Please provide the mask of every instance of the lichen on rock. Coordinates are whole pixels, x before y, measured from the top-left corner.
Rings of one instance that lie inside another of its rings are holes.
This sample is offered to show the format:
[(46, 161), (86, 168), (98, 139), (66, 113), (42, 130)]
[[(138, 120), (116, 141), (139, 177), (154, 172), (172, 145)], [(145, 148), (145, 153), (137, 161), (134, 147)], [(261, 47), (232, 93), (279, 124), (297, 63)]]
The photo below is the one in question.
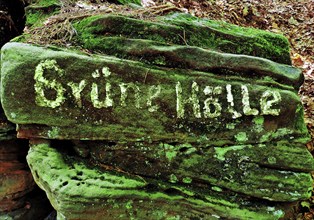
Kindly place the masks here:
[[(137, 219), (147, 219), (148, 214), (150, 219), (189, 218), (202, 218), (211, 219), (215, 216), (228, 217), (233, 216), (234, 219), (254, 218), (255, 219), (278, 219), (284, 215), (284, 208), (271, 204), (266, 205), (262, 203), (250, 201), (245, 197), (223, 190), (221, 192), (213, 191), (203, 187), (197, 188), (192, 187), (187, 188), (180, 185), (167, 183), (157, 180), (142, 178), (138, 176), (116, 171), (108, 166), (105, 170), (100, 168), (96, 169), (91, 167), (88, 162), (65, 155), (45, 141), (34, 141), (27, 157), (28, 162), (32, 170), (35, 180), (39, 186), (45, 190), (53, 205), (58, 212), (58, 219), (92, 219), (96, 217), (99, 219), (124, 219), (128, 218)], [(195, 211), (191, 212), (183, 207), (190, 207)], [(49, 172), (45, 172), (48, 168)]]
[[(1, 100), (7, 118), (17, 124), (18, 137), (31, 139), (31, 147), (27, 159), (36, 183), (45, 191), (50, 201), (58, 213), (58, 219), (148, 219), (197, 219), (280, 219), (287, 213), (290, 203), (311, 197), (312, 179), (310, 173), (314, 168), (314, 160), (304, 146), (309, 137), (303, 117), (303, 108), (297, 91), (304, 80), (301, 71), (291, 66), (288, 41), (283, 36), (262, 31), (176, 13), (166, 16), (144, 15), (149, 9), (121, 10), (117, 13), (111, 13), (115, 6), (92, 11), (84, 9), (67, 12), (63, 11), (45, 21), (45, 25), (33, 22), (30, 16), (28, 33), (3, 47), (1, 54)], [(49, 11), (50, 16), (59, 10), (58, 1), (41, 1), (27, 9), (30, 14), (36, 9)]]
[[(305, 142), (308, 136), (303, 119), (302, 106), (295, 90), (301, 78), (297, 70), (289, 72), (284, 71), (287, 66), (270, 62), (269, 65), (278, 66), (278, 74), (270, 68), (268, 74), (273, 75), (274, 82), (264, 81), (262, 73), (268, 68), (261, 69), (255, 68), (260, 74), (254, 82), (239, 73), (251, 71), (251, 67), (236, 64), (228, 66), (228, 72), (216, 73), (215, 60), (203, 64), (214, 67), (197, 70), (180, 68), (164, 67), (108, 56), (87, 56), (73, 51), (48, 49), (19, 43), (6, 44), (2, 51), (2, 104), (9, 119), (19, 125), (19, 137), (22, 137), (29, 124), (38, 124), (37, 129), (32, 131), (32, 138), (44, 137), (51, 138), (49, 126), (58, 127), (58, 133), (53, 138), (104, 140), (120, 142), (150, 139), (154, 141), (165, 140), (189, 143), (202, 141), (213, 146), (228, 144), (262, 143), (289, 137)], [(220, 60), (229, 59), (229, 54), (215, 52), (214, 56), (219, 55)], [(263, 124), (256, 126), (255, 117), (264, 116)], [(234, 130), (221, 125), (221, 121), (234, 124)], [(169, 57), (175, 58), (171, 54), (183, 54), (183, 50), (169, 52)], [(245, 57), (250, 62), (265, 62), (252, 57)], [(235, 59), (241, 59), (243, 55), (233, 55)], [(289, 114), (293, 120), (285, 121)], [(203, 52), (209, 55), (213, 54), (209, 51)], [(247, 125), (255, 129), (247, 130)], [(124, 132), (116, 132), (122, 128)], [(32, 54), (39, 54), (35, 58)], [(13, 70), (19, 70), (18, 74)]]

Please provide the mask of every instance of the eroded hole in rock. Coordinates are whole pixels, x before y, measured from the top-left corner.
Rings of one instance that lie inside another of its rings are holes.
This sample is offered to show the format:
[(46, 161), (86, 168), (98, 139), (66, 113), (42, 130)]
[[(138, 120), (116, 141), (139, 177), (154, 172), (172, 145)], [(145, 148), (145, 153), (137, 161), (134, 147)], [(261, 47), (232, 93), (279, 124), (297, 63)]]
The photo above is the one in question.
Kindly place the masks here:
[(146, 185), (145, 189), (150, 192), (157, 191), (158, 191), (158, 186), (157, 186), (154, 184), (149, 183), (149, 184)]
[(182, 147), (182, 149), (181, 147), (179, 151), (182, 153), (186, 152), (186, 151), (190, 149), (187, 147)]
[(77, 181), (81, 181), (81, 178), (80, 178), (76, 176), (72, 177), (71, 178), (71, 179)]
[(176, 189), (172, 188), (167, 188), (169, 189), (164, 190), (164, 193), (171, 196), (171, 195), (175, 195), (173, 196), (178, 195), (182, 194), (182, 192)]
[(70, 156), (74, 156), (77, 155), (76, 150), (74, 148), (75, 144), (71, 141), (59, 140), (54, 140), (51, 142), (51, 146), (56, 149), (64, 155)]
[(115, 142), (109, 141), (107, 144), (108, 147), (113, 147), (117, 145), (117, 143)]

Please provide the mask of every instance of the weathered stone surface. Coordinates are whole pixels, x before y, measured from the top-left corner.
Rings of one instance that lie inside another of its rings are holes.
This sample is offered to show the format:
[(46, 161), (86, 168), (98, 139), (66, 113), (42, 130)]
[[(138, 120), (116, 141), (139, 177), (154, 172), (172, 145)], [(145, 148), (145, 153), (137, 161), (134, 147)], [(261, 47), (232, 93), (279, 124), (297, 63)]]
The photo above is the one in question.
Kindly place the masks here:
[(140, 39), (151, 40), (158, 44), (194, 46), (207, 49), (222, 51), (226, 53), (248, 55), (266, 58), (279, 63), (291, 64), (289, 43), (284, 36), (250, 28), (245, 28), (223, 22), (197, 18), (186, 14), (174, 14), (170, 16), (164, 16), (157, 18), (155, 22), (113, 15), (103, 15), (90, 17), (81, 21), (75, 26), (78, 33), (78, 38), (86, 49), (95, 49), (117, 56), (123, 56), (125, 53), (120, 54), (118, 48), (108, 49), (106, 37), (118, 37), (124, 39)]
[[(51, 212), (52, 208), (49, 202), (44, 194), (44, 192), (39, 189), (36, 189), (31, 192), (24, 197), (22, 202), (20, 208), (11, 211), (1, 212), (0, 213), (0, 219), (3, 220), (43, 220), (41, 219), (49, 220), (45, 218), (50, 212)], [(11, 202), (13, 201), (9, 201), (7, 202)], [(17, 200), (20, 201), (22, 200)]]
[[(297, 90), (303, 82), (303, 75), (301, 74), (301, 70), (287, 65), (283, 65), (261, 58), (254, 58), (244, 55), (224, 54), (210, 50), (203, 49), (198, 47), (186, 46), (173, 46), (162, 44), (156, 44), (155, 41), (139, 39), (132, 39), (117, 37), (102, 37), (97, 42), (93, 49), (100, 50), (108, 54), (117, 55), (115, 56), (128, 58), (154, 65), (169, 67), (178, 67), (182, 69), (192, 69), (207, 72), (212, 72), (218, 75), (235, 75), (235, 72), (244, 77), (250, 77), (257, 80), (269, 77), (273, 80), (273, 83), (278, 82), (282, 84), (293, 85)], [(271, 84), (265, 80), (264, 85)], [(232, 71), (233, 73), (227, 72)]]
[[(24, 205), (24, 201), (26, 199), (22, 197), (32, 190), (34, 186), (34, 182), (31, 174), (30, 171), (24, 170), (17, 168), (18, 169), (5, 171), (0, 172), (0, 211), (10, 211), (19, 208)], [(2, 166), (4, 165), (0, 163), (1, 167)]]
[(100, 163), (121, 169), (129, 173), (133, 173), (142, 176), (147, 176), (172, 182), (180, 182), (180, 183), (196, 181), (214, 185), (252, 196), (274, 201), (293, 201), (307, 198), (311, 195), (312, 183), (311, 175), (307, 172), (314, 170), (314, 161), (312, 156), (307, 150), (305, 146), (298, 146), (283, 142), (275, 144), (243, 145), (224, 147), (197, 146), (189, 144), (168, 144), (164, 143), (154, 144), (133, 143), (113, 145), (113, 143), (89, 142), (82, 142), (88, 150), (88, 154), (96, 161)]
[(9, 140), (1, 140), (0, 143), (0, 220), (32, 220), (43, 219), (52, 208), (49, 204), (48, 200), (42, 192), (38, 192), (39, 189), (35, 187), (35, 183), (26, 162), (26, 156), (28, 149), (28, 141), (17, 140), (16, 138)]
[[(49, 204), (48, 200), (42, 192), (38, 192), (39, 188), (36, 188), (34, 180), (26, 162), (26, 156), (28, 149), (28, 141), (19, 140), (12, 137), (11, 131), (6, 134), (10, 137), (8, 141), (3, 139), (0, 142), (0, 220), (32, 220), (43, 219), (52, 208)], [(0, 124), (1, 127), (6, 127), (8, 124), (4, 122)], [(5, 136), (5, 131), (2, 136)]]
[(25, 157), (27, 150), (23, 145), (23, 142), (19, 141), (15, 139), (16, 140), (10, 140), (4, 141), (3, 139), (0, 143), (0, 212), (6, 212), (18, 209), (25, 206), (26, 194), (30, 192), (34, 187), (35, 184), (32, 177), (31, 173), (27, 167), (27, 163), (21, 161), (23, 157)]
[[(23, 196), (25, 195), (32, 190), (34, 186), (34, 182), (32, 176), (30, 172), (25, 170), (18, 170), (12, 171), (11, 169), (11, 171), (7, 173), (1, 172), (0, 175), (0, 211), (5, 211), (13, 209), (13, 210), (20, 207), (15, 204), (21, 205), (25, 205), (24, 204), (17, 201), (20, 197), (23, 201)], [(8, 202), (11, 201), (11, 204)]]
[[(219, 74), (184, 69), (159, 67), (128, 60), (105, 56), (88, 56), (73, 52), (54, 50), (17, 43), (9, 43), (2, 49), (2, 103), (7, 117), (13, 122), (19, 124), (19, 137), (35, 137), (65, 139), (87, 139), (94, 140), (101, 139), (119, 142), (128, 141), (159, 141), (189, 143), (202, 143), (214, 146), (271, 142), (285, 138), (295, 142), (306, 143), (308, 135), (303, 119), (302, 105), (296, 91), (291, 84), (300, 83), (301, 73), (294, 68), (257, 58), (239, 55), (231, 55), (201, 50), (209, 56), (217, 56), (229, 63), (227, 72)], [(252, 70), (254, 64), (256, 80), (239, 76)], [(233, 60), (247, 59), (247, 69)], [(267, 72), (270, 77), (256, 76), (258, 72)], [(200, 61), (199, 67), (212, 64)], [(29, 124), (38, 124), (30, 127)]]
[(11, 140), (7, 141), (1, 141), (0, 144), (0, 212), (7, 211), (15, 210), (25, 205), (25, 195), (30, 192), (33, 188), (35, 184), (32, 176), (29, 170), (27, 170), (27, 164), (20, 161), (21, 157), (26, 155), (27, 150), (16, 140)]
[[(284, 209), (270, 202), (263, 202), (250, 199), (235, 193), (227, 191), (214, 185), (205, 187), (200, 184), (198, 188), (189, 184), (173, 184), (141, 177), (123, 172), (119, 172), (109, 167), (106, 169), (96, 168), (91, 168), (87, 162), (72, 156), (68, 156), (56, 149), (51, 147), (48, 142), (39, 141), (33, 141), (32, 146), (27, 157), (28, 162), (34, 175), (35, 180), (40, 187), (45, 190), (53, 206), (58, 212), (58, 219), (130, 219), (167, 219), (171, 218), (188, 219), (196, 218), (199, 219), (217, 219), (225, 217), (236, 219), (278, 219), (284, 216)], [(59, 146), (60, 150), (65, 147)]]

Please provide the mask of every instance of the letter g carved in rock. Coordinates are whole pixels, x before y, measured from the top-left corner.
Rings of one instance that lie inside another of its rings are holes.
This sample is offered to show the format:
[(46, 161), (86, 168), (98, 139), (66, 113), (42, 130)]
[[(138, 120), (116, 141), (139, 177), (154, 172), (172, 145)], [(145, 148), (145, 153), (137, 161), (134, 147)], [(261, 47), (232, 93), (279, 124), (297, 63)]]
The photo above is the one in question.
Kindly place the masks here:
[[(63, 75), (63, 71), (58, 65), (56, 61), (57, 60), (45, 60), (41, 62), (36, 66), (34, 78), (35, 82), (34, 87), (36, 96), (35, 99), (36, 104), (40, 106), (45, 107), (55, 108), (61, 105), (65, 100), (64, 94), (65, 90), (61, 84), (54, 79), (53, 80), (49, 80), (44, 77), (44, 72), (47, 70), (53, 71), (56, 73), (56, 77), (59, 77)], [(54, 90), (55, 90), (56, 94), (54, 100), (48, 99), (45, 95), (45, 90), (49, 90), (47, 89)]]

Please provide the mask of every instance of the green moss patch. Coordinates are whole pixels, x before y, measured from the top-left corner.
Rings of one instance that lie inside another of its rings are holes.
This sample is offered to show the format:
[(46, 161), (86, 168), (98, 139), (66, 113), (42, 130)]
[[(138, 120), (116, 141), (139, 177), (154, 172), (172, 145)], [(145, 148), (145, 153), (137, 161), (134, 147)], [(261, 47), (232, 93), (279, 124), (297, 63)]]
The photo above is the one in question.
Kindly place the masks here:
[(61, 4), (59, 0), (38, 0), (33, 4), (27, 7), (26, 10), (26, 26), (30, 27), (32, 26), (36, 27), (43, 26), (43, 22), (49, 17), (55, 14), (57, 14), (61, 7)]
[[(274, 204), (248, 200), (248, 198), (234, 193), (229, 192), (223, 189), (217, 190), (217, 187), (213, 186), (215, 190), (211, 190), (202, 187), (198, 188), (182, 186), (178, 184), (172, 184), (154, 180), (141, 178), (136, 176), (111, 170), (95, 169), (91, 169), (87, 163), (76, 158), (63, 155), (57, 150), (49, 146), (47, 142), (38, 142), (33, 144), (28, 154), (27, 159), (36, 182), (47, 194), (54, 208), (58, 211), (58, 215), (68, 219), (82, 218), (80, 219), (89, 219), (97, 217), (99, 219), (124, 219), (132, 217), (132, 219), (145, 219), (148, 215), (150, 219), (170, 219), (174, 218), (185, 219), (198, 218), (213, 219), (213, 216), (240, 219), (248, 218), (265, 220), (272, 219), (278, 219), (284, 215), (284, 209)], [(190, 182), (187, 178), (185, 182)]]
[[(263, 31), (250, 28), (245, 28), (221, 22), (204, 19), (199, 19), (191, 16), (180, 14), (174, 14), (174, 15), (160, 18), (154, 22), (146, 21), (119, 16), (109, 16), (90, 18), (83, 20), (81, 24), (76, 25), (78, 33), (78, 37), (84, 42), (88, 41), (85, 37), (89, 33), (89, 40), (91, 37), (96, 38), (100, 37), (104, 32), (106, 36), (122, 36), (127, 38), (144, 39), (156, 41), (162, 43), (195, 46), (205, 48), (236, 54), (242, 54), (266, 58), (280, 63), (291, 64), (289, 52), (289, 43), (283, 36)], [(100, 46), (99, 42), (95, 41), (94, 47)]]

